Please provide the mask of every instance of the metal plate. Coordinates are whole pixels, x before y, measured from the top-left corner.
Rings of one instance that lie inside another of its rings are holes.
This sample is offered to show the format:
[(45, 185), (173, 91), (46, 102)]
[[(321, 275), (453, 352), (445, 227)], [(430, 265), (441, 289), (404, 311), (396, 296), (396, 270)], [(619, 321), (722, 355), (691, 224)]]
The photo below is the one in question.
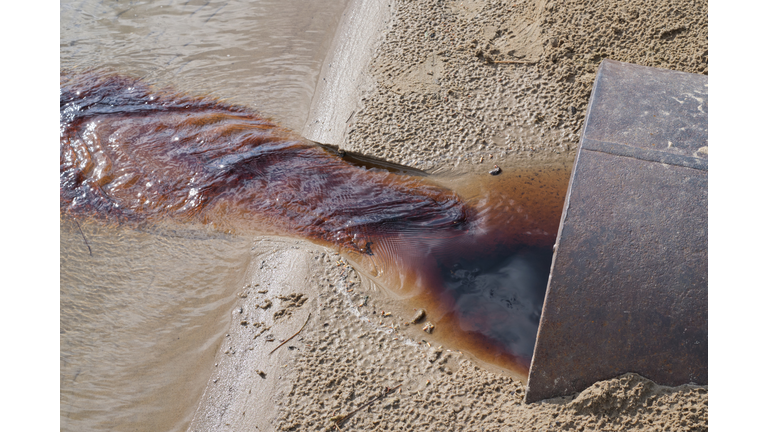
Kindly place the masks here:
[(548, 288), (531, 366), (525, 401), (530, 402), (579, 392), (595, 382), (630, 372), (638, 373), (662, 385), (707, 384), (708, 317), (707, 312), (707, 210), (708, 98), (707, 77), (605, 60), (598, 71), (562, 217)]

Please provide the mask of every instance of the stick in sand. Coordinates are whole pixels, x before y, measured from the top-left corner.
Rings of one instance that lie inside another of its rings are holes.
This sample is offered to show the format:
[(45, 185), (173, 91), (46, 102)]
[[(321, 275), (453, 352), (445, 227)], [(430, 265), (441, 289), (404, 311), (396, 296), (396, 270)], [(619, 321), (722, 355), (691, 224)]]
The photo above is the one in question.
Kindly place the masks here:
[(330, 419), (334, 422), (334, 426), (340, 431), (340, 425), (348, 419), (353, 415), (359, 411), (369, 406), (378, 400), (393, 392), (397, 389), (403, 385), (401, 384), (391, 388), (386, 387), (384, 392), (378, 396), (372, 399), (366, 403), (347, 414), (342, 416), (336, 416)]
[(531, 65), (535, 64), (538, 62), (530, 61), (507, 61), (503, 60), (499, 61), (493, 60), (492, 63), (495, 64), (512, 64)]
[(296, 336), (301, 332), (308, 322), (311, 316), (311, 311), (308, 315), (306, 320), (303, 326), (294, 334), (290, 337), (284, 341), (269, 353), (270, 355), (274, 352), (292, 339)]

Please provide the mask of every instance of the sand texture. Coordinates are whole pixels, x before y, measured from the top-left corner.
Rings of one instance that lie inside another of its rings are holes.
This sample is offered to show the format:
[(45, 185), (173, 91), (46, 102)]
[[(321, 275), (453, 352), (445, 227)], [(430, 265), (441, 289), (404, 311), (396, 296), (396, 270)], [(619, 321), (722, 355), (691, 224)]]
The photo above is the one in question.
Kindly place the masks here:
[[(315, 325), (308, 331), (293, 361), (293, 383), (285, 396), (279, 402), (279, 417), (275, 426), (277, 430), (335, 430), (333, 419), (352, 412), (388, 388), (402, 387), (351, 416), (342, 424), (343, 430), (507, 431), (520, 430), (669, 430), (703, 430), (707, 423), (707, 389), (695, 386), (661, 387), (633, 373), (595, 384), (575, 397), (558, 398), (528, 405), (523, 404), (524, 384), (503, 374), (486, 371), (476, 365), (463, 354), (403, 336), (399, 330), (411, 316), (381, 316), (382, 309), (371, 289), (360, 283), (353, 270), (341, 263), (342, 278), (331, 284), (324, 284), (320, 297), (321, 312)], [(369, 299), (366, 307), (358, 307), (367, 295)]]
[(490, 154), (513, 157), (517, 160), (572, 157), (576, 149), (596, 71), (602, 58), (693, 73), (707, 73), (708, 9), (706, 2), (616, 1), (418, 1), (396, 2), (390, 30), (372, 58), (370, 69), (375, 85), (364, 95), (364, 107), (351, 117), (343, 145), (347, 149), (375, 155), (400, 163), (428, 170), (479, 160), (480, 156)]
[[(382, 289), (363, 277), (339, 254), (301, 241), (265, 238), (256, 241), (247, 279), (232, 314), (232, 325), (216, 356), (215, 370), (189, 430), (283, 430), (306, 431), (335, 430), (503, 431), (614, 430), (662, 431), (707, 430), (709, 387), (689, 385), (672, 388), (660, 386), (632, 373), (596, 384), (578, 394), (524, 405), (525, 384), (507, 373), (475, 362), (470, 355), (437, 345), (419, 325), (410, 324), (415, 312), (397, 303)], [(572, 163), (597, 67), (604, 58), (695, 73), (707, 73), (707, 2), (657, 1), (441, 1), (411, 0), (390, 2), (384, 34), (375, 45), (365, 78), (355, 77), (357, 102), (351, 103), (346, 94), (333, 115), (311, 114), (334, 121), (322, 135), (310, 116), (305, 131), (309, 138), (341, 136), (340, 147), (435, 172), (490, 169), (494, 164)], [(271, 354), (272, 349), (301, 329), (297, 336)]]
[[(209, 384), (190, 430), (336, 430), (336, 419), (352, 414), (338, 425), (344, 430), (510, 431), (515, 430), (706, 430), (708, 393), (706, 386), (663, 387), (632, 373), (596, 384), (576, 395), (523, 405), (524, 385), (518, 379), (477, 366), (466, 354), (425, 342), (428, 335), (408, 324), (414, 312), (390, 313), (392, 303), (380, 289), (360, 277), (344, 258), (321, 248), (308, 247), (304, 242), (281, 239), (260, 239), (253, 245), (253, 261), (233, 312), (232, 324), (221, 345)], [(397, 389), (360, 410), (354, 411), (382, 394), (386, 388)], [(279, 348), (281, 342), (301, 330), (298, 335)], [(409, 328), (418, 330), (413, 338)]]

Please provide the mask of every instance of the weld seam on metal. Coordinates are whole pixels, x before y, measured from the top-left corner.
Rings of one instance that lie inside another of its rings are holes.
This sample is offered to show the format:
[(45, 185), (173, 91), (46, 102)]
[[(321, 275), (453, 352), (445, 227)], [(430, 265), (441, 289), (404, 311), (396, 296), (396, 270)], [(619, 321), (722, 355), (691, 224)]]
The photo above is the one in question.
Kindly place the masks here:
[(583, 138), (581, 148), (587, 150), (620, 156), (629, 157), (642, 160), (695, 169), (703, 171), (708, 171), (708, 160), (689, 156), (684, 156), (657, 150), (644, 149), (622, 144), (600, 141), (587, 138)]

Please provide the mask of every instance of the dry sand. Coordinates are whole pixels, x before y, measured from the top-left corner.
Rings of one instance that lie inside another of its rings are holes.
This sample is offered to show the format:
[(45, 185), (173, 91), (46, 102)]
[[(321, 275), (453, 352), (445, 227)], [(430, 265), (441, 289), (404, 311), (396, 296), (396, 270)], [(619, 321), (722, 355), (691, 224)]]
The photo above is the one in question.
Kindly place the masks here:
[(370, 68), (375, 84), (364, 94), (364, 107), (356, 111), (349, 121), (343, 147), (424, 169), (435, 169), (467, 160), (475, 160), (487, 153), (511, 155), (517, 160), (574, 157), (596, 71), (603, 58), (694, 73), (707, 72), (707, 3), (675, 1), (484, 1), (463, 1), (423, 1), (395, 2), (395, 13), (385, 40), (374, 53)]
[[(333, 419), (349, 414), (388, 388), (401, 387), (350, 416), (341, 426), (343, 430), (527, 430), (706, 430), (708, 418), (708, 386), (662, 387), (632, 373), (599, 383), (576, 395), (523, 405), (524, 383), (501, 370), (474, 362), (470, 355), (431, 343), (429, 336), (407, 323), (413, 314), (390, 298), (384, 290), (362, 277), (337, 253), (296, 240), (263, 237), (255, 241), (248, 276), (232, 314), (232, 325), (219, 350), (214, 370), (190, 430), (336, 430)], [(325, 70), (327, 88), (317, 88), (323, 102), (336, 91), (337, 103), (316, 102), (304, 133), (310, 138), (430, 171), (450, 174), (453, 170), (485, 170), (501, 160), (507, 166), (573, 160), (592, 84), (600, 60), (605, 58), (696, 73), (707, 73), (707, 2), (614, 1), (395, 1), (378, 9), (368, 32), (355, 33), (361, 42), (346, 52), (348, 65), (367, 59), (367, 50), (374, 49), (367, 72), (343, 79), (344, 71)], [(297, 336), (271, 354), (280, 342), (302, 329)]]

